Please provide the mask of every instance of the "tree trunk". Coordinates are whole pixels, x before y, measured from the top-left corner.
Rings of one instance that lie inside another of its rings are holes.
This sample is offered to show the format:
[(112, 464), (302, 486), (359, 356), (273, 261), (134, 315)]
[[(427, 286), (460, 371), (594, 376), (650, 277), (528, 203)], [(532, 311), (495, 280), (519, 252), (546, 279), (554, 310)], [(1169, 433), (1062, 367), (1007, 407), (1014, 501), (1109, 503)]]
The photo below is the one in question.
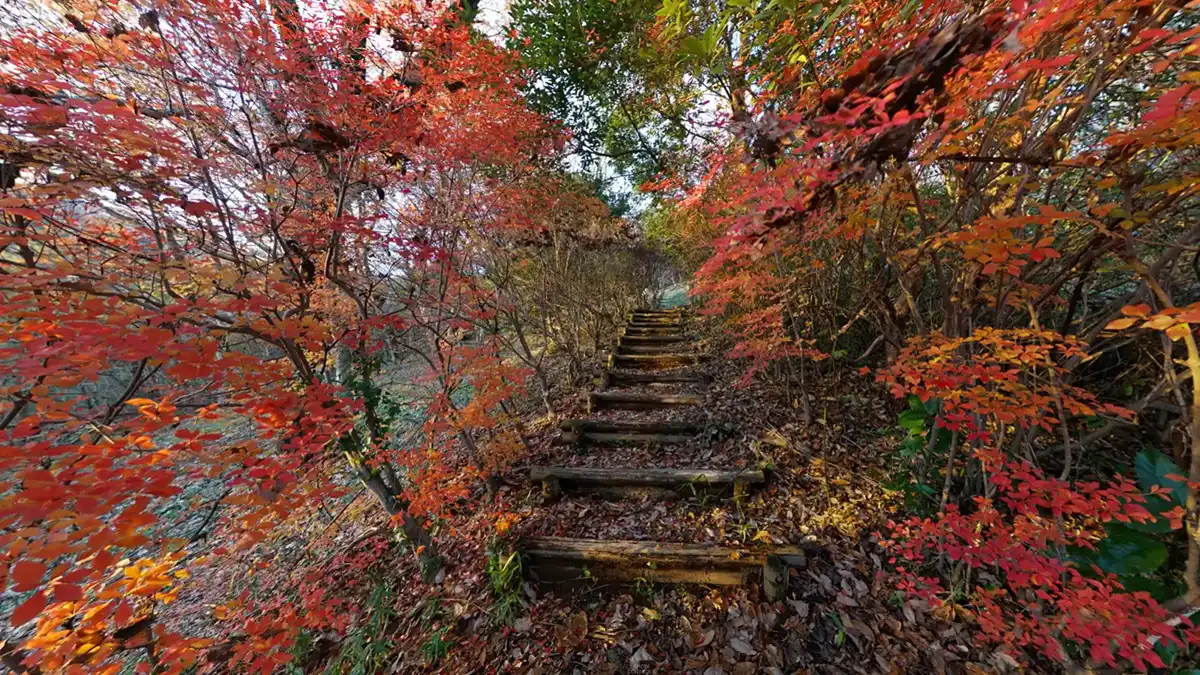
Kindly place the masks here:
[(422, 579), (427, 583), (433, 583), (443, 564), (436, 547), (422, 520), (408, 512), (408, 505), (402, 500), (398, 498), (379, 473), (372, 472), (364, 465), (357, 463), (356, 468), (359, 478), (363, 485), (375, 495), (393, 521), (399, 524), (400, 532), (412, 550), (420, 568)]

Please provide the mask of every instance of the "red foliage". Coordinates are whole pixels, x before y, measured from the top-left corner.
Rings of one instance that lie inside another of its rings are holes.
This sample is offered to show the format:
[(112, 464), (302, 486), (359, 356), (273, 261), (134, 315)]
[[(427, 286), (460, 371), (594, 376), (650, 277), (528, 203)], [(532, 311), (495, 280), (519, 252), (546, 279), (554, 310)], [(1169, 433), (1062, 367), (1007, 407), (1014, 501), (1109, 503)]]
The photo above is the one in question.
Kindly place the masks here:
[[(0, 76), (0, 192), (0, 358), (6, 374), (0, 394), (0, 586), (34, 593), (11, 617), (16, 626), (37, 619), (27, 658), (44, 672), (115, 672), (119, 653), (144, 646), (123, 636), (179, 594), (194, 567), (258, 564), (245, 552), (303, 522), (325, 501), (347, 493), (333, 478), (346, 464), (339, 444), (364, 425), (365, 402), (335, 378), (334, 353), (346, 348), (365, 358), (398, 331), (427, 329), (436, 343), (424, 440), (401, 450), (371, 438), (349, 453), (355, 466), (393, 464), (412, 470), (406, 493), (394, 495), (417, 514), (434, 514), (463, 494), (468, 480), (513, 459), (514, 449), (498, 404), (521, 387), (527, 373), (504, 362), (494, 341), (463, 344), (463, 328), (495, 311), (486, 288), (471, 272), (484, 241), (534, 226), (502, 217), (518, 209), (503, 181), (537, 172), (536, 160), (560, 147), (552, 126), (526, 108), (516, 91), (521, 82), (513, 56), (478, 38), (442, 5), (420, 2), (365, 4), (187, 0), (137, 12), (126, 2), (75, 2), (70, 17), (28, 4), (0, 41), (6, 60)], [(221, 609), (237, 662), (264, 673), (284, 662), (297, 629), (345, 629), (357, 610), (321, 588), (322, 578), (260, 569), (282, 592), (273, 602)], [(181, 672), (214, 643), (155, 624), (151, 654), (162, 672)], [(229, 538), (199, 561), (196, 522), (216, 516)], [(498, 440), (472, 455), (457, 435), (492, 431)], [(468, 384), (477, 395), (461, 410), (450, 404), (450, 394)], [(200, 484), (226, 490), (217, 499), (192, 497)], [(408, 49), (399, 50), (390, 33), (404, 34)], [(169, 499), (186, 513), (168, 515)]]

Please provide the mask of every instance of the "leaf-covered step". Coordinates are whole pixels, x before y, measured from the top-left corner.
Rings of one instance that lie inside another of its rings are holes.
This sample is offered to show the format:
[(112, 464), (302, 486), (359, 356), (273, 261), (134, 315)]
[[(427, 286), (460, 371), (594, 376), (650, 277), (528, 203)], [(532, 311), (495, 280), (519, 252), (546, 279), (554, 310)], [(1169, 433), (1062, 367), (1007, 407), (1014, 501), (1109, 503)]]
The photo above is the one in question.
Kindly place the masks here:
[(670, 309), (647, 309), (646, 308), (633, 310), (629, 313), (633, 316), (643, 315), (648, 316), (678, 316), (688, 313), (685, 309), (680, 308)]
[(582, 420), (565, 420), (561, 425), (560, 443), (600, 443), (609, 444), (632, 443), (656, 443), (671, 444), (688, 442), (705, 430), (704, 425), (680, 422), (665, 422), (649, 423)]
[(673, 353), (669, 354), (619, 354), (609, 355), (608, 368), (653, 369), (657, 369), (697, 365), (706, 359), (707, 355), (683, 353)]
[(690, 335), (682, 334), (648, 335), (621, 335), (619, 339), (619, 344), (638, 345), (661, 345), (674, 344), (691, 341), (693, 339)]
[(692, 339), (684, 331), (684, 329), (676, 326), (657, 326), (653, 327), (643, 326), (634, 326), (636, 327), (625, 326), (618, 330), (618, 335), (623, 336), (662, 336), (681, 337), (687, 339)]
[(601, 374), (600, 383), (600, 389), (606, 389), (612, 387), (629, 387), (646, 385), (707, 384), (713, 378), (705, 373), (689, 372), (633, 372), (611, 371), (606, 370)]
[(618, 343), (616, 353), (620, 355), (641, 354), (673, 354), (678, 352), (684, 345), (676, 344), (627, 344), (623, 341)]
[(705, 402), (705, 396), (694, 394), (664, 394), (612, 391), (591, 392), (586, 395), (588, 411), (603, 409), (630, 410), (642, 410), (701, 405)]
[(658, 583), (678, 583), (718, 585), (744, 585), (763, 579), (769, 600), (781, 599), (786, 586), (787, 568), (804, 566), (805, 560), (804, 549), (798, 546), (775, 546), (760, 548), (742, 548), (669, 542), (615, 541), (553, 537), (532, 537), (522, 541), (520, 545), (526, 573), (543, 582), (558, 583), (582, 582), (591, 579), (614, 582), (632, 582), (642, 580)]
[(541, 484), (547, 497), (555, 498), (566, 492), (580, 492), (614, 498), (621, 498), (657, 494), (690, 496), (709, 495), (742, 498), (752, 489), (765, 483), (766, 479), (761, 470), (732, 470), (653, 468), (531, 467), (529, 481)]
[(685, 323), (677, 319), (632, 319), (626, 323), (626, 327), (631, 328), (675, 328), (682, 329)]

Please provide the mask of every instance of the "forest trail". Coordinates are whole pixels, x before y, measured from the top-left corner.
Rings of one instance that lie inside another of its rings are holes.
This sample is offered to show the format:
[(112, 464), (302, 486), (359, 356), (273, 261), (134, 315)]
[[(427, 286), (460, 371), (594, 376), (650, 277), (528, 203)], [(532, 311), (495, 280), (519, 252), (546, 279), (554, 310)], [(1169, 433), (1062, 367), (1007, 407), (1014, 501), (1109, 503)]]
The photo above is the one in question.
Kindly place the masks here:
[[(542, 486), (543, 504), (589, 496), (611, 499), (686, 498), (739, 503), (768, 481), (763, 471), (752, 467), (749, 458), (737, 465), (712, 466), (700, 452), (686, 452), (709, 427), (686, 419), (688, 412), (705, 406), (710, 377), (696, 368), (709, 357), (690, 329), (687, 310), (633, 310), (599, 379), (597, 388), (584, 396), (589, 418), (564, 420), (558, 440), (579, 452), (598, 453), (614, 460), (586, 467), (536, 466), (530, 468), (529, 480)], [(767, 600), (780, 600), (786, 590), (789, 569), (804, 564), (804, 550), (796, 546), (731, 546), (690, 541), (685, 534), (672, 539), (627, 539), (562, 536), (531, 536), (521, 542), (526, 574), (536, 581), (569, 585), (589, 581), (610, 582), (695, 583), (715, 585), (762, 584)], [(667, 445), (682, 445), (685, 467), (655, 466), (655, 459)], [(609, 452), (615, 446), (635, 446), (640, 452), (638, 466), (628, 466), (628, 456)], [(630, 414), (652, 411), (653, 421), (630, 420)], [(654, 510), (644, 509), (645, 518), (655, 518)]]

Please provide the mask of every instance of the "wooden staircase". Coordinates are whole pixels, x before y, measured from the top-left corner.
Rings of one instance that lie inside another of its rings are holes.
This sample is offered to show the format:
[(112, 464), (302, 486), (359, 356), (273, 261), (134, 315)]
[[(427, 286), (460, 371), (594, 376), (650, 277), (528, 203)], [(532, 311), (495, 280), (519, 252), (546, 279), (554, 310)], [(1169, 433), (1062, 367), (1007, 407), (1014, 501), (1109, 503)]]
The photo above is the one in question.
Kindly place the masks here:
[[(632, 410), (682, 411), (705, 404), (706, 396), (693, 390), (707, 385), (711, 378), (694, 368), (707, 358), (700, 343), (688, 332), (689, 317), (685, 310), (639, 310), (632, 311), (595, 389), (584, 396), (590, 418), (563, 421), (558, 442), (579, 445), (640, 445), (650, 454), (655, 446), (687, 444), (708, 430), (702, 425), (678, 421), (656, 422), (632, 422), (595, 417), (611, 411)], [(525, 573), (543, 583), (579, 583), (590, 580), (621, 583), (643, 580), (655, 582), (733, 585), (761, 582), (769, 600), (781, 599), (786, 589), (789, 567), (803, 563), (803, 550), (794, 546), (734, 547), (683, 542), (615, 541), (562, 537), (529, 537), (520, 542)], [(540, 486), (546, 500), (567, 499), (579, 494), (614, 499), (643, 498), (654, 495), (672, 498), (698, 497), (741, 500), (768, 480), (761, 470), (735, 467), (659, 468), (612, 468), (532, 466), (528, 480)], [(684, 386), (694, 391), (677, 391)]]

